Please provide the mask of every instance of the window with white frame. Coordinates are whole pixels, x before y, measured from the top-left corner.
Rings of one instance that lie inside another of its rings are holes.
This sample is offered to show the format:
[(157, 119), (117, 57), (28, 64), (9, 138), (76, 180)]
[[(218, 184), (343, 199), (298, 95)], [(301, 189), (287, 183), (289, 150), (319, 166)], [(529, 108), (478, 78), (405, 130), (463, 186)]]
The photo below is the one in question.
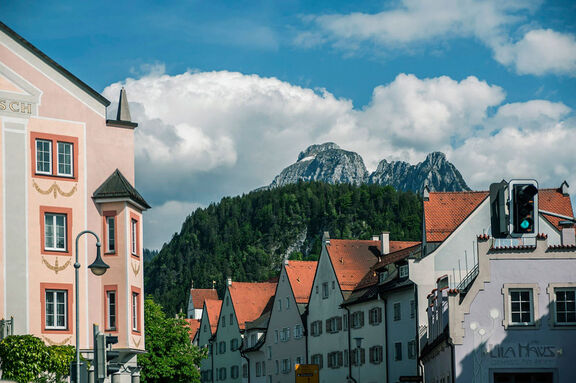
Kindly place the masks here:
[(561, 325), (576, 325), (576, 288), (554, 288), (555, 298), (555, 320), (556, 324)]
[(44, 213), (44, 249), (54, 251), (66, 251), (67, 239), (66, 237), (67, 233), (67, 214)]
[(322, 321), (320, 320), (316, 321), (313, 321), (311, 324), (311, 335), (314, 336), (318, 336), (322, 334)]
[(303, 337), (303, 328), (301, 325), (297, 324), (294, 328), (294, 339), (299, 339)]
[(510, 325), (528, 325), (534, 323), (532, 296), (532, 289), (509, 289), (510, 315)]
[(399, 278), (403, 278), (408, 277), (409, 273), (408, 265), (401, 265), (399, 268)]
[(319, 366), (319, 370), (323, 368), (323, 355), (321, 354), (315, 354), (311, 356), (311, 363)]
[(364, 312), (362, 311), (357, 311), (351, 314), (351, 327), (357, 329), (355, 328), (360, 328), (364, 326)]
[(290, 372), (291, 370), (291, 359), (283, 359), (282, 362), (282, 373), (286, 374)]
[(363, 348), (356, 348), (352, 350), (352, 361), (354, 366), (360, 366), (365, 364), (365, 349)]
[(338, 368), (342, 366), (343, 364), (343, 353), (340, 351), (336, 351), (328, 353), (327, 358), (327, 367), (332, 368)]
[(36, 173), (41, 174), (45, 174), (52, 175), (52, 141), (40, 139), (36, 139)]
[(394, 321), (398, 321), (401, 320), (401, 303), (399, 302), (393, 304), (393, 319)]
[(106, 216), (105, 221), (106, 219), (106, 252), (110, 253), (114, 253), (115, 251), (115, 216)]
[(336, 333), (342, 330), (342, 320), (341, 316), (336, 316), (330, 318), (326, 320), (326, 332), (329, 333)]
[(109, 330), (116, 330), (116, 319), (117, 313), (116, 309), (117, 305), (116, 293), (115, 289), (106, 291), (107, 317), (107, 324), (106, 328)]
[(139, 315), (139, 294), (136, 292), (132, 292), (132, 330), (135, 331), (139, 331), (139, 325), (138, 321)]
[(137, 255), (137, 239), (138, 225), (138, 221), (135, 219), (131, 219), (131, 252), (133, 255)]
[(377, 345), (372, 347), (369, 350), (369, 357), (370, 363), (374, 364), (378, 364), (382, 363), (383, 359), (383, 346)]
[(45, 329), (67, 329), (68, 325), (67, 321), (68, 315), (68, 290), (45, 290)]
[(386, 279), (388, 275), (388, 271), (386, 270), (382, 270), (384, 271), (379, 272), (378, 276), (379, 280), (379, 283), (383, 283)]
[(57, 142), (57, 166), (58, 164), (57, 174), (60, 176), (73, 176), (73, 144), (68, 142)]
[(376, 307), (369, 310), (369, 324), (372, 325), (377, 325), (381, 323), (382, 321), (382, 310), (380, 307)]

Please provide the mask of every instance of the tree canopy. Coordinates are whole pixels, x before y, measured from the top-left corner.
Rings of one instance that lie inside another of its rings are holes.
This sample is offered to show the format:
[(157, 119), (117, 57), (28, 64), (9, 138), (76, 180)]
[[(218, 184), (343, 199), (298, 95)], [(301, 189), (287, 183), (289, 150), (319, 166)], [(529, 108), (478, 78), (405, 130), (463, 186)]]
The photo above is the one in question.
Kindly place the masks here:
[(220, 202), (197, 210), (187, 217), (180, 230), (145, 267), (145, 290), (163, 304), (170, 315), (186, 308), (189, 289), (193, 280), (195, 288), (211, 288), (214, 280), (221, 293), (224, 289), (226, 277), (230, 277), (234, 280), (255, 282), (269, 279), (278, 273), (283, 258), (316, 260), (320, 253), (322, 231), (329, 231), (332, 238), (353, 239), (367, 239), (384, 231), (389, 231), (391, 240), (420, 240), (422, 207), (420, 197), (411, 192), (399, 192), (389, 186), (372, 185), (328, 184), (320, 182), (301, 182), (274, 189), (255, 191), (243, 196), (223, 198)]
[(200, 382), (200, 374), (199, 370), (200, 362), (206, 355), (205, 351), (193, 345), (190, 338), (189, 327), (186, 321), (179, 317), (167, 317), (163, 311), (162, 306), (154, 302), (151, 298), (146, 298), (144, 307), (145, 315), (145, 336), (147, 353), (138, 356), (138, 362), (141, 367), (141, 380), (146, 383), (157, 383), (172, 382), (179, 383)]

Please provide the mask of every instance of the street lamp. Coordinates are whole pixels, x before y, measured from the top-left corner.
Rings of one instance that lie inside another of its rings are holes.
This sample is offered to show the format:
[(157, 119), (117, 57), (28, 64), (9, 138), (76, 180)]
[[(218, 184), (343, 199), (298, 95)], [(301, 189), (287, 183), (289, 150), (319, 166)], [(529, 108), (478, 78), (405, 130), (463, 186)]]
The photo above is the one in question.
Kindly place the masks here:
[(363, 341), (363, 337), (355, 337), (354, 339), (356, 342), (357, 349), (356, 356), (356, 361), (358, 368), (358, 383), (362, 382), (361, 381), (360, 377), (361, 365), (360, 366), (361, 360), (361, 354), (360, 356), (362, 341)]
[(76, 376), (75, 383), (80, 383), (80, 349), (79, 351), (80, 340), (79, 329), (80, 331), (79, 318), (79, 270), (80, 266), (79, 259), (78, 243), (81, 236), (88, 233), (93, 235), (96, 239), (96, 250), (97, 248), (96, 258), (92, 264), (88, 266), (94, 275), (99, 276), (103, 275), (109, 267), (102, 259), (100, 250), (101, 246), (99, 238), (93, 231), (86, 230), (79, 233), (76, 238), (76, 261), (74, 265), (75, 271), (75, 288), (76, 310), (76, 360), (75, 364)]

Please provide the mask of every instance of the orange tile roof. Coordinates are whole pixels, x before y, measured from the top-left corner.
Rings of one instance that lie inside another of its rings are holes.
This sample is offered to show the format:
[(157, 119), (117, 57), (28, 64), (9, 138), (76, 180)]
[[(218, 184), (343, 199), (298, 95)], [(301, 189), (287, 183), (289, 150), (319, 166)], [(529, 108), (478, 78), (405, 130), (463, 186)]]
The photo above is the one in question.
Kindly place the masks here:
[(297, 303), (308, 303), (312, 287), (317, 265), (317, 261), (290, 261), (284, 266)]
[[(431, 192), (428, 201), (424, 201), (424, 209), (426, 229), (426, 240), (429, 242), (442, 242), (489, 196), (489, 192), (485, 191), (480, 192)], [(539, 189), (539, 209), (557, 213), (563, 215), (573, 217), (572, 207), (570, 199), (570, 196), (564, 196), (559, 189)], [(561, 230), (559, 223), (563, 219), (544, 214), (542, 216), (559, 230)]]
[(214, 300), (218, 300), (217, 290), (213, 289), (197, 289), (193, 288), (189, 291), (192, 299), (192, 302), (195, 308), (202, 308), (205, 300), (209, 299)]
[(190, 338), (192, 341), (196, 335), (197, 332), (200, 327), (200, 320), (196, 319), (187, 318), (185, 319), (188, 324), (189, 328)]
[[(350, 291), (355, 289), (374, 265), (379, 261), (381, 241), (367, 240), (347, 240), (331, 239), (327, 249), (342, 291)], [(419, 242), (403, 241), (390, 241), (390, 251), (393, 252), (412, 246)]]
[[(570, 197), (569, 195), (563, 195), (559, 189), (539, 189), (538, 198), (539, 209), (552, 212), (570, 217), (574, 217)], [(544, 214), (542, 216), (546, 219), (559, 230), (562, 229), (558, 223), (565, 220), (563, 219)]]
[(222, 302), (221, 300), (215, 300), (207, 299), (204, 303), (204, 308), (208, 317), (211, 329), (211, 333), (214, 334), (217, 328)]
[(426, 229), (426, 240), (429, 242), (439, 242), (444, 241), (490, 194), (486, 191), (480, 192), (430, 192), (428, 201), (424, 201), (424, 214)]
[(260, 283), (238, 282), (234, 282), (228, 287), (230, 294), (231, 300), (233, 304), (240, 329), (244, 330), (245, 326), (245, 322), (257, 319), (265, 310), (275, 293), (277, 283), (272, 283), (266, 282)]

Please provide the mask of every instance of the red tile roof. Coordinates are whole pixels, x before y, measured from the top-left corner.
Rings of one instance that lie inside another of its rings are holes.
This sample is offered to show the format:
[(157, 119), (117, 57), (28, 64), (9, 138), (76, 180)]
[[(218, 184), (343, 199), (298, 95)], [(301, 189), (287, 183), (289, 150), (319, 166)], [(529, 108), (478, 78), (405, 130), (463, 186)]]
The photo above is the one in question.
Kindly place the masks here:
[(440, 242), (445, 240), (490, 194), (485, 191), (479, 192), (430, 192), (428, 201), (424, 201), (424, 214), (426, 229), (426, 240), (429, 242)]
[(200, 327), (200, 320), (194, 319), (189, 319), (187, 318), (185, 319), (189, 326), (190, 339), (193, 340), (196, 335), (197, 332)]
[[(490, 194), (484, 190), (480, 192), (431, 192), (428, 201), (424, 201), (424, 209), (426, 229), (426, 240), (429, 242), (439, 242), (444, 241)], [(569, 195), (563, 195), (559, 189), (539, 189), (539, 209), (557, 213), (563, 215), (573, 217), (572, 207)], [(542, 216), (559, 230), (561, 230), (559, 223), (563, 219), (544, 214)]]
[(194, 308), (198, 309), (203, 307), (204, 301), (208, 299), (213, 300), (218, 300), (218, 296), (215, 289), (195, 289), (193, 287), (190, 291), (190, 294)]
[(208, 317), (211, 329), (211, 333), (214, 334), (217, 328), (222, 302), (221, 300), (213, 300), (207, 299), (204, 304), (205, 304), (204, 308)]
[[(355, 289), (374, 265), (379, 261), (381, 241), (367, 240), (345, 240), (331, 239), (327, 249), (342, 291), (350, 291)], [(412, 246), (419, 242), (403, 241), (390, 241), (390, 251), (394, 252)]]
[(312, 287), (317, 265), (317, 261), (289, 261), (287, 265), (284, 266), (297, 303), (308, 303)]
[[(538, 198), (539, 209), (556, 213), (562, 215), (573, 217), (572, 207), (570, 197), (569, 195), (563, 195), (559, 189), (539, 189)], [(554, 217), (549, 215), (543, 214), (543, 217), (546, 219), (559, 230), (562, 230), (558, 222), (565, 220), (560, 218)]]
[(231, 300), (234, 307), (240, 329), (244, 330), (246, 321), (253, 321), (259, 317), (264, 312), (275, 292), (277, 284), (268, 282), (260, 283), (238, 282), (234, 282), (228, 287), (230, 294)]

